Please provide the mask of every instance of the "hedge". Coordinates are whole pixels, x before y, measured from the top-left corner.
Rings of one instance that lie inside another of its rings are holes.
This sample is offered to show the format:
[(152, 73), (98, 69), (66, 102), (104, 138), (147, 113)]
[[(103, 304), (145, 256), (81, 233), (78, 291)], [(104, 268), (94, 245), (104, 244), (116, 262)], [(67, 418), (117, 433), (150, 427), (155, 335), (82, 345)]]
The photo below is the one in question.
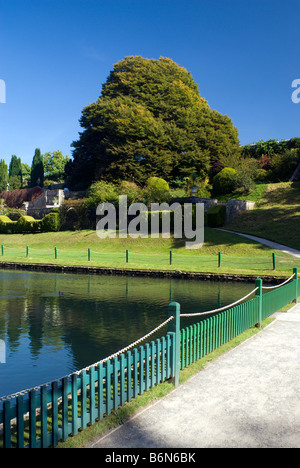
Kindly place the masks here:
[(208, 210), (207, 215), (207, 225), (210, 227), (220, 227), (224, 225), (226, 218), (226, 206), (224, 205), (214, 205)]
[(40, 220), (36, 220), (30, 216), (21, 216), (17, 221), (13, 221), (5, 215), (0, 215), (0, 233), (5, 233), (12, 234), (16, 233), (35, 232), (47, 232), (58, 231), (59, 227), (59, 213), (50, 213)]

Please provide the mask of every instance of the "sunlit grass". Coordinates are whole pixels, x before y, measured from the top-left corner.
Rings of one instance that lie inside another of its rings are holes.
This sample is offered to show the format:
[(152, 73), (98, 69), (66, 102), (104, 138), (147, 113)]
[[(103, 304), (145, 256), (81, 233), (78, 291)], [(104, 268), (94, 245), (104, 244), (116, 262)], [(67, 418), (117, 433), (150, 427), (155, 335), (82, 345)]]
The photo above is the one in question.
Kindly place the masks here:
[[(99, 239), (95, 231), (67, 231), (50, 233), (28, 234), (0, 235), (0, 262), (28, 263), (125, 269), (164, 270), (191, 272), (206, 272), (222, 274), (245, 274), (283, 276), (288, 275), (293, 267), (300, 265), (300, 260), (276, 251), (276, 270), (273, 270), (272, 249), (246, 238), (233, 234), (206, 228), (203, 248), (195, 250), (185, 249), (185, 241), (172, 238), (135, 238), (114, 238)], [(221, 252), (221, 263), (219, 267), (219, 252)]]

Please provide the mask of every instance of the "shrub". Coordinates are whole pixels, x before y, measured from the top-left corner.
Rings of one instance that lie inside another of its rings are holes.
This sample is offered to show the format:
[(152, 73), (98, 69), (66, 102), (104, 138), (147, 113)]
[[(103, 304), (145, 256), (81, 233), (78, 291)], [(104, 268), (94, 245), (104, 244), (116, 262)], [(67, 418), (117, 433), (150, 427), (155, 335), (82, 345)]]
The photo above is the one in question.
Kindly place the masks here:
[(254, 178), (256, 182), (262, 182), (267, 180), (268, 176), (268, 172), (267, 170), (262, 168), (263, 169), (257, 169), (256, 173)]
[(11, 220), (11, 219), (4, 215), (0, 215), (0, 232), (3, 233), (9, 233), (13, 232), (16, 222)]
[(15, 228), (15, 232), (21, 233), (24, 232), (37, 232), (41, 231), (41, 220), (35, 220), (33, 217), (29, 216), (21, 216), (16, 223)]
[(40, 219), (41, 229), (44, 232), (51, 232), (58, 231), (60, 222), (59, 212), (52, 212), (47, 215), (41, 220)]
[(119, 193), (118, 188), (114, 183), (106, 182), (101, 180), (92, 184), (87, 191), (86, 195), (90, 204), (97, 206), (101, 203), (106, 202), (115, 204), (118, 200)]
[(96, 207), (92, 204), (90, 200), (71, 200), (71, 199), (63, 202), (59, 210), (60, 222), (60, 230), (70, 230), (91, 229), (95, 228), (96, 222)]
[(126, 195), (127, 197), (128, 204), (131, 204), (135, 202), (140, 200), (142, 197), (142, 190), (136, 183), (127, 181), (122, 181), (119, 186), (119, 195)]
[(300, 157), (299, 151), (295, 149), (291, 149), (282, 154), (276, 154), (272, 155), (272, 158), (270, 164), (270, 168), (268, 172), (269, 177), (272, 181), (276, 182), (283, 181), (288, 181), (299, 163)]
[(210, 227), (220, 227), (224, 225), (226, 218), (226, 206), (224, 205), (213, 205), (207, 212), (207, 225)]
[(233, 192), (237, 187), (237, 172), (234, 168), (226, 167), (223, 169), (214, 177), (213, 182), (213, 189), (215, 194), (220, 195), (227, 194)]
[(59, 227), (59, 213), (50, 213), (41, 220), (36, 220), (30, 216), (21, 216), (17, 221), (13, 221), (4, 215), (0, 215), (0, 233), (13, 233), (36, 232), (46, 232), (57, 231)]
[(147, 181), (147, 185), (144, 191), (144, 195), (146, 203), (156, 202), (160, 203), (164, 202), (168, 202), (170, 200), (171, 196), (169, 189), (169, 185), (164, 179), (156, 177), (150, 177)]

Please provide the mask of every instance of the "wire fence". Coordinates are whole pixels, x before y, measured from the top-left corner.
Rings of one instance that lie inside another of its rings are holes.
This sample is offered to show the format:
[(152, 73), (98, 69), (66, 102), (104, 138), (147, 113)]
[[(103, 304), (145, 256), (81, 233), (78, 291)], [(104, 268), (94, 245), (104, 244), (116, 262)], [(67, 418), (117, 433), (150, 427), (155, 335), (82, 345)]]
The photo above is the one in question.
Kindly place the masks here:
[(0, 261), (25, 262), (34, 262), (65, 263), (75, 265), (80, 264), (98, 266), (112, 266), (124, 268), (129, 267), (135, 267), (153, 268), (166, 267), (190, 269), (223, 269), (221, 268), (244, 270), (288, 271), (293, 266), (300, 267), (300, 258), (292, 257), (288, 255), (284, 256), (273, 252), (262, 256), (238, 255), (230, 255), (219, 252), (215, 254), (206, 255), (201, 253), (201, 251), (183, 253), (179, 253), (173, 250), (162, 252), (145, 253), (127, 250), (111, 252), (103, 251), (97, 251), (90, 248), (83, 250), (64, 249), (57, 247), (46, 249), (40, 249), (29, 247), (16, 247), (6, 246), (2, 244), (0, 252)]

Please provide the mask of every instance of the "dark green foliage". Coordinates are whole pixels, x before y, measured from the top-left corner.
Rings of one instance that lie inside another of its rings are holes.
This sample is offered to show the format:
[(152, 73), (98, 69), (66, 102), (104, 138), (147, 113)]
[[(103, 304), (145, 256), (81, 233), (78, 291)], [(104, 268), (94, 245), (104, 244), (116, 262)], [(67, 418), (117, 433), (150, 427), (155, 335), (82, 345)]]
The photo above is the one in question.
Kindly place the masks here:
[(269, 163), (269, 168), (267, 172), (267, 176), (270, 181), (278, 182), (281, 181), (288, 181), (297, 167), (300, 161), (300, 151), (293, 149), (279, 154), (274, 154), (271, 159)]
[(210, 208), (207, 212), (207, 225), (210, 227), (220, 227), (224, 225), (226, 218), (226, 206), (224, 205), (215, 205)]
[(31, 168), (31, 187), (37, 186), (41, 187), (43, 186), (44, 178), (44, 174), (43, 157), (41, 153), (40, 149), (37, 148), (34, 155)]
[(14, 177), (18, 177), (20, 180), (20, 185), (22, 182), (22, 166), (21, 159), (19, 158), (14, 154), (13, 154), (10, 161), (9, 168), (8, 172), (9, 178)]
[(250, 144), (241, 147), (241, 151), (243, 156), (248, 156), (256, 158), (260, 158), (265, 155), (269, 155), (283, 153), (288, 150), (293, 149), (300, 149), (300, 138), (290, 138), (292, 139), (279, 141), (276, 139), (270, 139), (266, 141), (261, 140), (258, 142), (250, 145)]
[(95, 229), (96, 225), (96, 210), (97, 202), (94, 206), (92, 201), (84, 200), (67, 200), (59, 207), (60, 225), (60, 230), (62, 231), (88, 229)]
[(41, 231), (44, 232), (54, 232), (59, 230), (60, 218), (60, 217), (58, 212), (52, 212), (47, 215), (41, 220)]
[(275, 139), (271, 139), (267, 141), (261, 140), (255, 144), (251, 145), (246, 145), (241, 148), (241, 153), (244, 158), (255, 158), (260, 165), (260, 169), (266, 172), (260, 172), (257, 180), (262, 180), (272, 182), (288, 181), (291, 177), (293, 173), (300, 161), (300, 138), (291, 138), (293, 139), (279, 141)]
[(2, 158), (0, 161), (0, 193), (7, 189), (8, 175), (8, 167), (4, 160)]
[(73, 142), (74, 151), (73, 156), (74, 160), (66, 165), (65, 172), (73, 186), (89, 186), (92, 181), (102, 178), (109, 181), (131, 180), (142, 186), (151, 175), (161, 177), (168, 181), (185, 177), (195, 172), (203, 178), (208, 173), (211, 162), (228, 152), (235, 154), (238, 150), (238, 135), (229, 118), (211, 110), (206, 101), (200, 97), (199, 90), (190, 73), (169, 59), (163, 57), (158, 60), (136, 57), (127, 57), (115, 65), (102, 89), (102, 94), (97, 101), (83, 109), (80, 121), (83, 130), (78, 141)]

